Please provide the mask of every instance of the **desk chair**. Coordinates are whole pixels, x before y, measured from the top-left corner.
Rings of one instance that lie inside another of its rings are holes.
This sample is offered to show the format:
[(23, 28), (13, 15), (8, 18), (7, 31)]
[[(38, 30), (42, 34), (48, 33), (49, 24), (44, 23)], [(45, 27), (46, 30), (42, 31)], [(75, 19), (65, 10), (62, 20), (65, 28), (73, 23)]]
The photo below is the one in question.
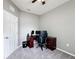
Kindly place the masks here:
[(43, 47), (47, 46), (46, 45), (47, 33), (47, 31), (41, 31), (41, 32), (38, 38), (37, 43), (38, 41), (38, 46), (42, 48), (40, 49), (43, 50)]

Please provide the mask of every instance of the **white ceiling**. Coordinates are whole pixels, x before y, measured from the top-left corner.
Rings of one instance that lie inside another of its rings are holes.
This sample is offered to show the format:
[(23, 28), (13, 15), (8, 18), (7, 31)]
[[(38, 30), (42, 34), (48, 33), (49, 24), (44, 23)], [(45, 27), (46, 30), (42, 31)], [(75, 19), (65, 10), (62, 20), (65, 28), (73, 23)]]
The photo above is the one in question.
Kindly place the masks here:
[(46, 2), (46, 4), (44, 5), (40, 4), (42, 3), (38, 1), (34, 3), (32, 3), (32, 0), (12, 0), (15, 5), (21, 10), (24, 11), (38, 15), (41, 15), (59, 6), (60, 5), (61, 5), (66, 2), (70, 0), (45, 0)]

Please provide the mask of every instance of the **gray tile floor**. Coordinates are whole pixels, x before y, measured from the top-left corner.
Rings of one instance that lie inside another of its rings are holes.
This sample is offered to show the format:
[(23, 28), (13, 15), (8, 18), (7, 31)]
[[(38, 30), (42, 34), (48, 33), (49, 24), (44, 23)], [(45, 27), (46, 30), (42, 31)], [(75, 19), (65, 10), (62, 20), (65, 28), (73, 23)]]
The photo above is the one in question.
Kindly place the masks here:
[(30, 47), (24, 48), (21, 47), (19, 48), (10, 55), (7, 59), (74, 59), (76, 58), (69, 55), (58, 50), (50, 51), (52, 50), (46, 49), (44, 47), (43, 52), (39, 47), (37, 48), (33, 47), (35, 48), (28, 48)]

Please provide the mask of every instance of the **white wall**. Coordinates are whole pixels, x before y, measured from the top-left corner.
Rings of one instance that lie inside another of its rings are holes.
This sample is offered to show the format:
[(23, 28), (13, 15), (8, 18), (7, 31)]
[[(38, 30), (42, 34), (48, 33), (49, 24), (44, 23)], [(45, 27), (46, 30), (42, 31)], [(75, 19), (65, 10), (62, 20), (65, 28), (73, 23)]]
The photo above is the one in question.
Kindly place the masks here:
[(39, 29), (39, 23), (38, 25), (39, 21), (39, 17), (35, 15), (23, 12), (20, 13), (20, 17), (19, 26), (20, 31), (19, 35), (20, 33), (19, 37), (20, 41), (19, 41), (21, 46), (23, 40), (24, 42), (26, 39), (27, 33), (31, 33), (31, 30), (35, 30)]
[[(45, 14), (40, 17), (40, 29), (42, 30), (46, 29), (48, 31), (48, 35), (51, 36), (57, 37), (57, 48), (58, 48), (62, 49), (72, 54), (75, 54), (75, 31), (74, 33), (75, 27), (75, 21), (74, 17), (75, 19), (74, 8), (74, 1), (72, 1), (74, 0), (70, 1), (64, 4), (59, 7), (58, 7), (51, 11)], [(66, 46), (69, 45), (69, 47)]]

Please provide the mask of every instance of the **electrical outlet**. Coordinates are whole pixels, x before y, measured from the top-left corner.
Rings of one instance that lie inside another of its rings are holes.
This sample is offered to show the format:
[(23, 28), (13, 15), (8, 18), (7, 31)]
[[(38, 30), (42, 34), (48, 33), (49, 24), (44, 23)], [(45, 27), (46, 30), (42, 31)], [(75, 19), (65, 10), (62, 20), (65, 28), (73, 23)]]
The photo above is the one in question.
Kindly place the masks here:
[(70, 46), (68, 42), (66, 45), (68, 48)]

